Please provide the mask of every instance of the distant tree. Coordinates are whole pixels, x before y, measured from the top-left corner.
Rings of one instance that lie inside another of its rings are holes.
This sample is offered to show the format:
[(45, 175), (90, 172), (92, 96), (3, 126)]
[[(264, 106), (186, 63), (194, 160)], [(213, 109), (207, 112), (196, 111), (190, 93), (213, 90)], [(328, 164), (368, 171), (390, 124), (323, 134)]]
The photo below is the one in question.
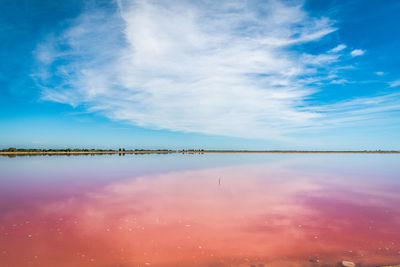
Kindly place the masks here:
[(14, 147), (11, 147), (7, 149), (9, 150), (7, 151), (11, 152), (15, 152), (18, 150)]

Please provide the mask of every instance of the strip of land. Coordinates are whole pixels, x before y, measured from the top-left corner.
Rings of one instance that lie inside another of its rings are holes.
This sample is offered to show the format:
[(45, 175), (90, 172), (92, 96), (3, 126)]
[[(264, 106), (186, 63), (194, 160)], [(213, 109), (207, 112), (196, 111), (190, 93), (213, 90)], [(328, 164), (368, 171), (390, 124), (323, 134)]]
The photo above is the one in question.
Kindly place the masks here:
[(128, 150), (122, 149), (112, 150), (114, 149), (23, 149), (9, 148), (0, 150), (0, 155), (9, 156), (39, 155), (78, 155), (111, 154), (118, 154), (122, 155), (127, 154), (177, 154), (175, 153), (187, 154), (220, 153), (308, 153), (306, 154), (315, 153), (344, 153), (349, 154), (353, 153), (358, 154), (395, 154), (400, 153), (400, 150), (366, 150), (362, 151), (352, 150), (203, 150), (189, 149), (177, 150), (157, 149), (153, 150), (139, 149)]

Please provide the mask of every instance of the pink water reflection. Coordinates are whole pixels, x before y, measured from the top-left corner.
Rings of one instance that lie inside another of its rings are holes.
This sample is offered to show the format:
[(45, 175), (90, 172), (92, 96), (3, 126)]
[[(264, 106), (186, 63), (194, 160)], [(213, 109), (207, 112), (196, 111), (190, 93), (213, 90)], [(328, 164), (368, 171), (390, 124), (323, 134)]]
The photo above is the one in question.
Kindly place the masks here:
[[(0, 244), (0, 266), (36, 266), (40, 267), (67, 266), (131, 267), (137, 266), (336, 266), (341, 260), (350, 260), (366, 266), (400, 263), (400, 194), (382, 184), (359, 184), (358, 180), (328, 172), (291, 169), (280, 163), (264, 163), (162, 173), (142, 176), (130, 179), (118, 179), (105, 185), (97, 185), (68, 196), (43, 198), (39, 199), (27, 195), (19, 200), (20, 205), (9, 206), (1, 211)], [(65, 191), (69, 186), (65, 183)]]

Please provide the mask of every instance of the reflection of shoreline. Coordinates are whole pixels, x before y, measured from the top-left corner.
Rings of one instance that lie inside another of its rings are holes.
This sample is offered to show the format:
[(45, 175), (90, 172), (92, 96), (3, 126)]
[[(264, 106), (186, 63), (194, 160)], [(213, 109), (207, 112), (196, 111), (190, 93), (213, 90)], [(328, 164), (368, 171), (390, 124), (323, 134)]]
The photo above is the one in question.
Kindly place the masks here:
[(0, 151), (0, 156), (7, 156), (12, 157), (19, 156), (52, 155), (102, 155), (119, 154), (117, 155), (133, 154), (137, 155), (144, 154), (203, 154), (207, 153), (218, 154), (218, 153), (223, 154), (237, 153), (248, 154), (400, 154), (400, 151), (379, 150), (373, 151), (350, 151), (346, 150), (340, 151), (334, 151), (332, 150), (328, 151), (324, 151), (280, 150), (127, 150), (123, 151), (115, 150), (76, 150), (66, 151), (68, 150), (56, 151), (47, 150), (39, 151), (6, 151), (2, 150), (4, 151)]

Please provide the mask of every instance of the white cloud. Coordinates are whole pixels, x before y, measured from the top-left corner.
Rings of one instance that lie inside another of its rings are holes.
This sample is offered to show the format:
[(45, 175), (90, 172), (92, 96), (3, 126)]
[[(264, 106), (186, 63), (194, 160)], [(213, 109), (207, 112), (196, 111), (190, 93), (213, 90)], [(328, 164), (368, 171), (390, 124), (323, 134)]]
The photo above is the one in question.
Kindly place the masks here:
[(378, 71), (374, 73), (379, 76), (383, 76), (385, 73), (381, 71)]
[(345, 84), (350, 83), (348, 80), (344, 79), (334, 79), (329, 82), (332, 84)]
[(336, 53), (341, 51), (345, 49), (347, 46), (343, 44), (341, 44), (339, 45), (334, 48), (329, 51), (335, 53)]
[(365, 54), (365, 50), (357, 49), (354, 50), (350, 52), (352, 53), (350, 53), (352, 57), (360, 56)]
[(335, 30), (333, 22), (326, 18), (312, 18), (300, 6), (271, 0), (252, 6), (242, 1), (194, 3), (182, 1), (157, 2), (151, 1), (118, 1), (118, 11), (88, 11), (75, 20), (74, 24), (57, 37), (45, 40), (36, 51), (39, 66), (35, 78), (43, 89), (43, 99), (74, 105), (84, 105), (89, 111), (101, 113), (111, 119), (123, 121), (147, 128), (253, 138), (281, 138), (287, 133), (312, 126), (317, 122), (322, 125), (324, 114), (316, 109), (305, 108), (306, 102), (316, 90), (315, 85), (328, 77), (330, 64), (338, 61), (339, 55), (330, 53), (344, 49), (343, 45), (321, 54), (307, 54), (294, 51), (291, 46), (319, 40)]
[(314, 121), (314, 124), (307, 127), (312, 127), (313, 129), (324, 128), (341, 127), (370, 124), (372, 120), (375, 126), (381, 123), (389, 120), (393, 123), (399, 123), (400, 119), (398, 113), (400, 110), (400, 93), (393, 93), (391, 94), (367, 97), (363, 97), (345, 100), (334, 103), (321, 106), (309, 107), (307, 109), (312, 110), (324, 115), (320, 118)]
[(396, 80), (396, 81), (389, 82), (389, 86), (392, 87), (396, 87), (400, 86), (400, 80)]

